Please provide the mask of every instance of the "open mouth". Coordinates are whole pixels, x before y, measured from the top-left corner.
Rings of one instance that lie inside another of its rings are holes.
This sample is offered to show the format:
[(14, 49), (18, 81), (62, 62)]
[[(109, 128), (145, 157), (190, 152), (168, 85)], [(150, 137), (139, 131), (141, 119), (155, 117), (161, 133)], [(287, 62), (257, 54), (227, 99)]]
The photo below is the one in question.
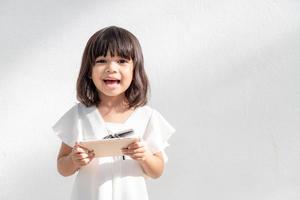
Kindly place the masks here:
[(108, 80), (102, 80), (106, 83), (105, 84), (109, 85), (120, 84), (120, 80), (112, 80), (106, 79)]

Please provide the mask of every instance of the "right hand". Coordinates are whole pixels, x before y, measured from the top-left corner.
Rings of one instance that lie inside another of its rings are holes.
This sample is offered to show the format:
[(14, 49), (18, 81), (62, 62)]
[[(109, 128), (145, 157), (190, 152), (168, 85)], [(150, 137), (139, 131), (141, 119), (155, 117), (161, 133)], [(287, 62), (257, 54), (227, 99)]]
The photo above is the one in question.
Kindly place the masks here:
[(70, 152), (69, 156), (75, 165), (79, 168), (88, 164), (92, 161), (95, 156), (94, 151), (81, 146), (76, 142), (76, 143), (72, 149), (71, 154)]

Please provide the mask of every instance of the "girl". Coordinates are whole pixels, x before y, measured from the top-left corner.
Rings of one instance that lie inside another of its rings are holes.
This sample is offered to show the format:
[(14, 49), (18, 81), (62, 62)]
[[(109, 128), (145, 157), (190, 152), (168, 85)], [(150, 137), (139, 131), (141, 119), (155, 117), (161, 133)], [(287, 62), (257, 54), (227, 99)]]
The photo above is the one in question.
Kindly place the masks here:
[[(148, 81), (145, 71), (141, 47), (136, 37), (128, 31), (122, 28), (111, 26), (96, 32), (89, 40), (85, 48), (77, 83), (77, 98), (79, 102), (63, 115), (53, 127), (58, 136), (62, 141), (57, 160), (58, 173), (66, 177), (78, 172), (74, 183), (71, 200), (147, 200), (148, 196), (145, 183), (145, 178), (158, 178), (162, 174), (167, 157), (163, 149), (168, 146), (167, 140), (176, 130), (155, 110), (146, 105), (147, 101)], [(141, 141), (130, 144), (127, 148), (122, 150), (125, 157), (119, 156), (95, 158), (92, 149), (86, 149), (79, 145), (78, 141), (101, 139), (111, 132), (118, 132), (132, 127), (137, 137), (141, 138)]]

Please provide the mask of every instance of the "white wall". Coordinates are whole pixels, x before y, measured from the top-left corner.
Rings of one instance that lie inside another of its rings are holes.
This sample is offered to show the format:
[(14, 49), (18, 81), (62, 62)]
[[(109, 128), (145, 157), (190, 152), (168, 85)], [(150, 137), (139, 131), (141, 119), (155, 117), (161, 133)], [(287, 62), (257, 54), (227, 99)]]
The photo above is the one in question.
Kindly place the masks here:
[(0, 199), (22, 200), (27, 199), (67, 199), (70, 193), (73, 177), (63, 178), (56, 171), (56, 157), (60, 142), (51, 131), (50, 127), (75, 101), (75, 83), (84, 46), (92, 33), (108, 25), (117, 25), (128, 29), (138, 37), (144, 50), (147, 71), (150, 78), (152, 88), (151, 105), (161, 112), (177, 130), (167, 151), (170, 159), (162, 178), (149, 182), (149, 192), (152, 199), (259, 200), (295, 200), (300, 198), (300, 66), (300, 2), (295, 0), (233, 0), (221, 1), (217, 0), (119, 1), (36, 1), (7, 1), (0, 1), (0, 54), (0, 119), (1, 125), (0, 138)]

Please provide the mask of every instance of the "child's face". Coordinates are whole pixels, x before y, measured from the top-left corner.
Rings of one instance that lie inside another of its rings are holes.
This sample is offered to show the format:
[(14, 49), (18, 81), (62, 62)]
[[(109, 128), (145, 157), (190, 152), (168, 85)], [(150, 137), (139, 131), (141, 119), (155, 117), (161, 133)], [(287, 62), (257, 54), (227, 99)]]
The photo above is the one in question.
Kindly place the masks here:
[(101, 95), (112, 96), (117, 96), (121, 95), (125, 97), (125, 91), (127, 90), (131, 83), (133, 75), (133, 63), (132, 59), (129, 60), (115, 55), (115, 56), (111, 57), (109, 51), (106, 56), (107, 57), (101, 56), (96, 59), (95, 64), (92, 68), (92, 78), (93, 82), (100, 93), (100, 99)]

